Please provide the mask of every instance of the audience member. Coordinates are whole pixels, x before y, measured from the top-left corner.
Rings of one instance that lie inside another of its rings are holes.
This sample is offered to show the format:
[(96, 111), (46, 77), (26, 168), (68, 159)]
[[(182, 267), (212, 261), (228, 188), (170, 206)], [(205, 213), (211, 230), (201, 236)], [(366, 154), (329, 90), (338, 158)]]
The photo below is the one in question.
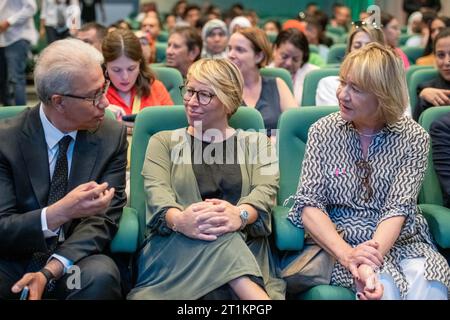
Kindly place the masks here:
[(443, 16), (434, 18), (429, 25), (430, 34), (428, 38), (427, 44), (426, 44), (423, 56), (417, 59), (416, 62), (417, 65), (425, 65), (434, 66), (436, 65), (435, 56), (433, 51), (433, 47), (434, 41), (438, 33), (447, 27), (450, 27), (450, 18)]
[(276, 37), (281, 31), (281, 25), (279, 21), (277, 20), (269, 20), (264, 24), (263, 29), (268, 36), (272, 36)]
[[(131, 30), (118, 30), (108, 33), (102, 44), (102, 50), (105, 61), (106, 73), (107, 78), (112, 82), (106, 94), (110, 104), (109, 108), (114, 112), (119, 120), (124, 115), (136, 114), (143, 108), (152, 106), (173, 105), (171, 98), (167, 90), (162, 83), (156, 79), (148, 64), (144, 58), (140, 42)], [(132, 127), (134, 123), (124, 122), (128, 127)]]
[(397, 19), (392, 15), (386, 12), (381, 12), (381, 23), (383, 27), (383, 31), (384, 33), (386, 44), (394, 49), (401, 58), (404, 64), (405, 69), (409, 68), (410, 64), (409, 60), (405, 53), (398, 47), (399, 39), (401, 32), (399, 23)]
[(96, 11), (97, 7), (98, 7), (102, 17), (102, 22), (105, 23), (106, 21), (106, 15), (103, 0), (81, 0), (81, 17), (83, 24), (89, 23), (92, 22), (97, 22), (97, 16)]
[(35, 0), (21, 0), (17, 1), (4, 1), (0, 2), (0, 98), (0, 104), (7, 105), (26, 105), (26, 64), (30, 46), (37, 43), (37, 33), (34, 24), (33, 17), (37, 10), (37, 6)]
[(168, 46), (166, 50), (166, 66), (178, 69), (184, 78), (186, 78), (187, 72), (190, 66), (199, 59), (202, 49), (202, 40), (196, 29), (189, 26), (184, 27), (176, 27), (169, 37), (168, 42)]
[(66, 1), (60, 0), (43, 0), (41, 5), (40, 22), (40, 37), (42, 38), (46, 37), (47, 43), (49, 44), (57, 40), (63, 39), (72, 35), (75, 35), (81, 24), (81, 12), (79, 4), (79, 0), (70, 0)]
[(227, 55), (228, 31), (227, 27), (223, 21), (218, 19), (214, 19), (207, 22), (204, 26), (201, 33), (203, 42), (203, 47), (201, 57), (204, 58), (225, 58)]
[[(376, 42), (385, 45), (384, 35), (380, 28), (366, 25), (366, 23), (362, 21), (357, 21), (354, 25), (353, 31), (349, 34), (346, 51), (346, 55), (354, 50), (359, 49), (372, 42)], [(321, 79), (318, 83), (316, 93), (316, 106), (334, 106), (338, 105), (338, 98), (336, 94), (340, 81), (338, 76), (329, 76)]]
[(417, 121), (423, 111), (432, 106), (443, 106), (450, 105), (450, 28), (446, 28), (437, 35), (435, 39), (434, 50), (436, 66), (439, 73), (438, 77), (424, 83), (420, 84), (417, 90), (418, 94), (418, 100), (414, 110), (413, 118)]
[[(143, 166), (144, 186), (147, 196), (147, 226), (149, 235), (137, 259), (137, 286), (128, 294), (128, 299), (240, 299), (247, 300), (284, 299), (285, 288), (284, 281), (277, 278), (268, 238), (271, 233), (271, 209), (274, 205), (278, 186), (278, 172), (275, 152), (266, 136), (260, 133), (232, 129), (227, 121), (241, 104), (243, 85), (243, 80), (240, 72), (233, 63), (225, 59), (203, 59), (194, 63), (189, 69), (186, 84), (182, 89), (189, 127), (171, 131), (159, 132), (150, 138), (147, 155)], [(212, 147), (217, 151), (213, 153), (207, 151)]]
[(243, 99), (242, 104), (246, 106), (256, 108), (261, 114), (263, 118), (269, 137), (277, 127), (278, 118), (283, 111), (298, 106), (287, 84), (281, 78), (261, 77), (259, 69), (268, 65), (272, 55), (271, 46), (265, 34), (261, 29), (255, 28), (246, 28), (238, 31), (231, 35), (228, 46), (228, 59), (235, 63), (241, 72), (244, 80)]
[(269, 65), (273, 67), (283, 68), (289, 71), (293, 80), (294, 95), (297, 105), (301, 105), (304, 79), (306, 75), (313, 70), (319, 69), (319, 67), (312, 64), (308, 63), (310, 51), (308, 41), (305, 35), (296, 29), (291, 28), (280, 32), (274, 43), (273, 62)]
[[(450, 270), (447, 262), (434, 245), (426, 221), (417, 208), (417, 197), (424, 175), (427, 163), (429, 140), (427, 133), (412, 119), (403, 115), (408, 102), (407, 87), (403, 65), (394, 51), (377, 43), (371, 43), (361, 49), (353, 51), (346, 57), (341, 67), (338, 95), (340, 111), (319, 120), (309, 130), (306, 154), (302, 165), (301, 182), (288, 217), (293, 224), (303, 229), (323, 248), (337, 259), (331, 275), (330, 284), (356, 290), (357, 299), (397, 299), (420, 300), (426, 299), (447, 300), (450, 277)], [(343, 237), (338, 234), (342, 229)]]
[(238, 16), (234, 18), (233, 18), (230, 23), (229, 26), (229, 33), (232, 34), (237, 31), (241, 29), (246, 28), (252, 27), (252, 25), (250, 21), (247, 17), (243, 16)]
[(407, 21), (409, 17), (413, 12), (420, 11), (425, 8), (431, 9), (435, 11), (437, 14), (441, 9), (441, 1), (439, 0), (404, 0), (403, 3), (403, 10), (405, 11), (406, 15), (406, 17)]
[[(0, 135), (9, 139), (0, 139), (0, 186), (2, 193), (0, 200), (0, 299), (17, 298), (26, 285), (29, 289), (29, 299), (34, 300), (43, 298), (58, 299), (121, 299), (120, 273), (114, 261), (105, 254), (117, 230), (122, 209), (126, 203), (125, 184), (126, 151), (127, 147), (125, 127), (105, 117), (105, 108), (109, 105), (105, 95), (109, 82), (105, 80), (101, 66), (102, 56), (96, 49), (77, 39), (67, 39), (54, 42), (42, 52), (37, 62), (34, 74), (37, 93), (41, 102), (33, 108), (28, 109), (16, 117), (0, 122)], [(78, 285), (74, 287), (73, 274), (72, 266), (78, 266)]]
[(102, 42), (104, 38), (105, 38), (107, 34), (107, 30), (104, 26), (94, 22), (83, 24), (76, 34), (76, 38), (81, 40), (91, 45), (101, 52)]

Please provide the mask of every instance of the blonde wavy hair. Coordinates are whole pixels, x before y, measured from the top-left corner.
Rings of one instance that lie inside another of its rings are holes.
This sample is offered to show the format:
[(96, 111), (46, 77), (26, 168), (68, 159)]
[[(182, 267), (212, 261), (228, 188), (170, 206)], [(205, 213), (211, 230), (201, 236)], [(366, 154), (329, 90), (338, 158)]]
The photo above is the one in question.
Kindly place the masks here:
[(388, 124), (396, 123), (404, 113), (408, 104), (407, 86), (403, 62), (393, 49), (375, 42), (367, 45), (360, 49), (355, 50), (347, 55), (340, 68), (340, 78), (346, 79), (350, 76), (353, 82), (363, 91), (373, 93), (376, 97), (379, 103), (378, 109), (376, 115), (378, 119)]

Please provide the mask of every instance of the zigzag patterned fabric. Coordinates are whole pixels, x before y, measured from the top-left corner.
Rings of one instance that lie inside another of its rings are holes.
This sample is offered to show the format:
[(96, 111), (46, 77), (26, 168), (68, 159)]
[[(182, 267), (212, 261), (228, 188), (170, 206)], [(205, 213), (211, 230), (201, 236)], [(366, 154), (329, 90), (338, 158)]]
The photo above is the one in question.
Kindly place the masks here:
[[(294, 204), (290, 211), (288, 218), (298, 227), (303, 228), (301, 214), (303, 207), (308, 206), (319, 208), (328, 215), (337, 228), (344, 230), (344, 241), (354, 246), (371, 239), (379, 223), (394, 216), (405, 216), (406, 220), (399, 237), (391, 250), (385, 257), (385, 262), (382, 271), (391, 274), (404, 299), (408, 291), (408, 285), (399, 265), (401, 260), (409, 258), (425, 257), (426, 279), (439, 281), (450, 287), (450, 269), (445, 258), (438, 253), (431, 237), (426, 220), (420, 213), (416, 203), (417, 196), (426, 168), (429, 145), (428, 135), (415, 121), (405, 117), (393, 125), (388, 125), (375, 136), (369, 148), (367, 159), (363, 159), (358, 134), (352, 124), (342, 119), (339, 113), (334, 113), (318, 121), (310, 128), (306, 153), (304, 158), (301, 185), (294, 198)], [(331, 284), (354, 289), (353, 276), (337, 261), (332, 274)], [(363, 181), (360, 167), (356, 165), (358, 161), (367, 161), (371, 169), (369, 183), (373, 193), (369, 200), (365, 196), (368, 186)]]

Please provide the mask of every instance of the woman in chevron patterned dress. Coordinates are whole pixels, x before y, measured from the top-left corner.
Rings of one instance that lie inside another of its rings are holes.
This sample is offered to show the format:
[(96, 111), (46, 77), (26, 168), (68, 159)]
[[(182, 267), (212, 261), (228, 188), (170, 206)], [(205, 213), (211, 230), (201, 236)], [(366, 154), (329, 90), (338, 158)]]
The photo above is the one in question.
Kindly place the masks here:
[[(427, 133), (415, 122), (403, 114), (408, 103), (405, 77), (402, 62), (392, 50), (374, 42), (349, 54), (341, 66), (340, 86), (337, 92), (340, 111), (316, 122), (310, 129), (299, 189), (294, 197), (294, 204), (287, 218), (299, 228), (305, 228), (315, 241), (334, 256), (336, 260), (329, 284), (346, 287), (355, 290), (359, 299), (447, 299), (450, 275), (450, 270), (445, 258), (438, 253), (429, 232), (427, 222), (418, 211), (416, 201), (426, 168), (429, 140)], [(336, 230), (344, 230), (343, 238)]]

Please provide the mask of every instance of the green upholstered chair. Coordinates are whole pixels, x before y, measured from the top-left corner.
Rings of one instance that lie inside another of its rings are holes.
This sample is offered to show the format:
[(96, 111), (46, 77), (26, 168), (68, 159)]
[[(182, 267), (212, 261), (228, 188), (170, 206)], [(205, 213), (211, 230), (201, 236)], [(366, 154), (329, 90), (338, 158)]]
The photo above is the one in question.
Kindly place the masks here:
[[(119, 229), (116, 235), (111, 244), (111, 252), (124, 252), (133, 253), (136, 249), (137, 241), (138, 223), (137, 216), (134, 210), (130, 208), (125, 207), (123, 211), (119, 226)], [(0, 119), (14, 117), (27, 108), (26, 106), (13, 106), (9, 107), (0, 107)], [(106, 110), (106, 117), (114, 118), (114, 115), (108, 110)]]
[(417, 90), (418, 86), (422, 83), (430, 80), (437, 77), (438, 76), (438, 72), (437, 70), (433, 68), (434, 69), (428, 69), (418, 70), (416, 71), (411, 75), (409, 83), (407, 83), (408, 87), (410, 102), (411, 108), (412, 110), (412, 114), (414, 114), (414, 110), (417, 103)]
[(434, 66), (418, 65), (411, 65), (406, 72), (406, 80), (408, 84), (410, 83), (412, 74), (413, 74), (417, 71), (422, 70), (426, 70), (435, 69), (435, 67)]
[(316, 94), (318, 83), (322, 78), (329, 76), (335, 76), (339, 75), (339, 68), (325, 68), (321, 69), (313, 70), (308, 73), (305, 77), (303, 88), (303, 92), (301, 106), (316, 106)]
[[(431, 231), (436, 241), (441, 248), (450, 248), (450, 209), (443, 206), (443, 198), (441, 188), (434, 167), (431, 148), (431, 140), (430, 142), (430, 152), (428, 156), (428, 164), (423, 183), (419, 196), (418, 202), (423, 214), (427, 220)], [(432, 122), (445, 114), (450, 112), (450, 106), (440, 106), (427, 109), (420, 116), (419, 122), (424, 129), (429, 132)]]
[[(275, 244), (280, 251), (302, 250), (304, 239), (304, 231), (296, 227), (287, 220), (287, 214), (292, 202), (283, 207), (283, 202), (297, 191), (303, 159), (305, 152), (308, 135), (308, 131), (311, 125), (321, 118), (333, 112), (339, 111), (337, 107), (318, 107), (314, 108), (305, 108), (291, 109), (283, 113), (280, 118), (278, 137), (277, 137), (280, 173), (280, 188), (278, 194), (277, 205), (273, 211)], [(347, 300), (354, 299), (354, 294), (346, 288), (326, 285), (314, 287), (298, 296), (299, 299), (334, 299)]]
[[(171, 107), (156, 107), (146, 108), (140, 111), (136, 118), (131, 149), (130, 180), (130, 206), (137, 211), (139, 219), (139, 229), (138, 244), (142, 243), (145, 235), (146, 227), (146, 210), (144, 185), (143, 178), (141, 174), (148, 142), (151, 136), (156, 133), (163, 130), (172, 130), (187, 126), (187, 121), (184, 106), (173, 106)], [(247, 129), (264, 130), (264, 125), (261, 114), (254, 108), (240, 107), (236, 113), (230, 118), (229, 122), (232, 127), (247, 130)]]
[(274, 68), (261, 68), (259, 73), (263, 76), (272, 77), (278, 77), (284, 80), (285, 82), (288, 86), (292, 93), (293, 93), (293, 83), (292, 78), (290, 74), (286, 69), (282, 68), (278, 68), (272, 67)]
[(179, 88), (183, 83), (183, 79), (181, 73), (177, 69), (168, 67), (152, 67), (152, 69), (156, 74), (158, 79), (162, 82), (168, 91), (171, 97), (174, 104), (177, 105), (182, 105), (183, 101)]
[(330, 26), (332, 25), (327, 25), (326, 27), (326, 31), (332, 33), (336, 35), (341, 36), (346, 33), (346, 31), (343, 27), (337, 26), (339, 27)]
[(416, 60), (423, 55), (424, 51), (424, 48), (422, 47), (402, 46), (401, 45), (401, 49), (406, 55), (411, 65), (415, 64)]
[(314, 53), (319, 54), (319, 49), (317, 45), (310, 44), (309, 47), (310, 53)]
[(331, 46), (329, 51), (327, 60), (327, 64), (330, 64), (341, 63), (345, 57), (347, 45), (342, 43), (338, 43)]
[(406, 43), (411, 36), (410, 34), (401, 34), (399, 38), (399, 42), (398, 45), (401, 46), (406, 46)]
[(166, 56), (167, 42), (156, 42), (155, 46), (156, 50), (156, 62), (158, 63), (163, 62), (166, 60)]
[(169, 37), (169, 32), (165, 30), (161, 30), (159, 36), (158, 34), (157, 41), (160, 42), (167, 42)]

